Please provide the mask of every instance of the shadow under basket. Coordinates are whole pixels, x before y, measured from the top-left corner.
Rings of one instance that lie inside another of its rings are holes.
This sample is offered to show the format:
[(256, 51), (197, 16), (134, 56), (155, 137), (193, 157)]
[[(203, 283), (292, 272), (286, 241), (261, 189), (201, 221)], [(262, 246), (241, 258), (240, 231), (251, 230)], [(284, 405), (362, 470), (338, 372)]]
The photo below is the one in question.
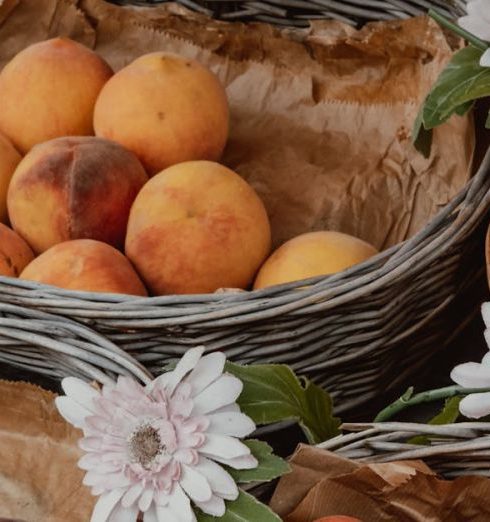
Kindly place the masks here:
[(484, 238), (490, 207), (490, 155), (488, 151), (477, 173), (460, 193), (416, 236), (347, 271), (337, 274), (251, 292), (229, 292), (188, 296), (164, 296), (151, 298), (74, 292), (11, 278), (0, 277), (0, 361), (55, 378), (72, 375), (105, 383), (119, 374), (130, 374), (145, 382), (160, 372), (169, 360), (182, 356), (190, 346), (205, 345), (207, 351), (222, 350), (231, 360), (242, 363), (287, 363), (298, 373), (310, 377), (330, 391), (340, 413), (360, 405), (409, 379), (437, 352), (444, 349), (478, 309), (481, 293), (474, 290), (485, 287)]

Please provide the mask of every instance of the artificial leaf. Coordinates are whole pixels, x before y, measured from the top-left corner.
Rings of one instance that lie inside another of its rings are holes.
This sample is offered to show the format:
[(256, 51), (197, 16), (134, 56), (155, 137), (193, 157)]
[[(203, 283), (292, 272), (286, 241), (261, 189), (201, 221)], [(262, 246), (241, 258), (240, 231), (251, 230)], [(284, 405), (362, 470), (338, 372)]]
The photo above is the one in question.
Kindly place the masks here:
[(470, 102), (490, 95), (490, 68), (480, 67), (480, 59), (484, 51), (470, 45), (456, 53), (440, 76), (424, 103), (422, 121), (425, 129), (431, 129), (445, 122), (454, 114), (458, 114), (467, 109)]
[(241, 490), (238, 500), (226, 502), (226, 514), (222, 517), (216, 517), (204, 514), (201, 512), (196, 513), (198, 522), (281, 522), (281, 520), (272, 510), (249, 494)]
[(422, 106), (413, 125), (412, 136), (412, 141), (415, 147), (425, 158), (429, 158), (431, 153), (433, 133), (432, 130), (428, 130), (424, 128), (423, 121), (423, 108)]
[(242, 393), (237, 401), (242, 411), (254, 420), (256, 424), (269, 424), (286, 420), (296, 420), (304, 430), (309, 442), (313, 444), (322, 442), (338, 434), (340, 421), (333, 418), (331, 400), (327, 392), (305, 380), (305, 387), (288, 366), (275, 364), (242, 366), (227, 362), (226, 370), (240, 379), (244, 385)]
[(237, 483), (266, 482), (273, 480), (291, 471), (289, 464), (282, 458), (273, 454), (272, 448), (265, 442), (257, 440), (245, 440), (243, 443), (249, 447), (252, 453), (257, 459), (259, 464), (257, 468), (248, 470), (236, 470), (228, 467), (227, 470)]
[[(428, 424), (433, 425), (442, 425), (455, 423), (460, 416), (459, 405), (463, 397), (459, 396), (455, 396), (446, 400), (445, 405), (442, 411), (428, 422)], [(429, 443), (429, 440), (427, 436), (418, 436), (409, 440), (408, 442), (414, 444), (424, 445)]]

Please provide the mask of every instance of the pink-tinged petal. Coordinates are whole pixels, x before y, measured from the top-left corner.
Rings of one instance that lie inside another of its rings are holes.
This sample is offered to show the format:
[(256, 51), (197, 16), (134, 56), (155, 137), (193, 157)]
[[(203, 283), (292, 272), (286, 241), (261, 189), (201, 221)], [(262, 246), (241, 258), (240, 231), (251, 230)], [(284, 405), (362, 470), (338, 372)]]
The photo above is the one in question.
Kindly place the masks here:
[(213, 456), (217, 456), (228, 459), (244, 456), (250, 454), (250, 449), (238, 439), (224, 435), (207, 433), (206, 438), (206, 442), (200, 449), (200, 453), (208, 454)]
[(102, 440), (98, 437), (84, 437), (78, 441), (78, 445), (83, 451), (88, 452), (99, 452), (103, 449), (102, 446)]
[(183, 464), (190, 465), (196, 465), (199, 460), (199, 455), (197, 450), (185, 448), (177, 450), (173, 455), (173, 458), (177, 461)]
[(224, 413), (229, 413), (233, 412), (237, 413), (241, 413), (241, 411), (239, 405), (235, 402), (215, 410), (212, 412), (213, 414)]
[(482, 365), (478, 363), (469, 362), (456, 366), (451, 373), (451, 379), (459, 385), (468, 388), (490, 388), (490, 367)]
[[(155, 506), (151, 506), (145, 513), (143, 518), (144, 522), (167, 522), (165, 519), (159, 520), (156, 513), (156, 509)], [(169, 522), (172, 522), (170, 518), (169, 517)]]
[(167, 507), (162, 507), (156, 506), (156, 507), (155, 511), (158, 522), (180, 522), (179, 518), (178, 518), (177, 514)]
[(258, 466), (258, 462), (256, 458), (252, 455), (248, 455), (231, 459), (224, 458), (210, 455), (206, 455), (205, 452), (203, 455), (208, 457), (229, 467), (240, 470), (245, 469), (254, 469)]
[(91, 488), (91, 492), (92, 496), (99, 496), (106, 492), (107, 491), (105, 487), (101, 486), (95, 486)]
[(144, 489), (143, 483), (139, 482), (132, 485), (126, 492), (122, 498), (121, 503), (124, 508), (128, 508), (133, 505), (137, 506), (137, 501)]
[(209, 500), (212, 495), (212, 491), (207, 479), (193, 468), (182, 464), (182, 473), (180, 481), (180, 485), (188, 496), (195, 502), (203, 502)]
[(96, 473), (101, 474), (121, 474), (123, 466), (122, 463), (108, 462), (100, 461), (96, 467), (92, 468)]
[(78, 462), (78, 467), (83, 470), (87, 470), (95, 469), (100, 462), (100, 455), (99, 455), (95, 453), (87, 453), (80, 458)]
[(483, 67), (490, 67), (490, 49), (487, 49), (482, 56), (480, 61), (480, 65)]
[(66, 395), (87, 409), (93, 412), (95, 406), (94, 401), (98, 400), (101, 396), (100, 392), (86, 382), (74, 377), (67, 377), (62, 380), (61, 384), (62, 388)]
[(187, 351), (177, 364), (176, 368), (172, 371), (166, 387), (169, 396), (171, 396), (178, 385), (186, 376), (189, 373), (193, 370), (204, 352), (204, 347), (197, 347)]
[(481, 362), (482, 365), (487, 367), (490, 366), (490, 351), (484, 355), (484, 356)]
[(107, 522), (137, 522), (139, 511), (137, 506), (133, 506), (125, 509), (122, 505), (117, 505), (110, 516)]
[(188, 376), (186, 379), (192, 386), (193, 391), (192, 396), (196, 396), (212, 383), (220, 377), (223, 372), (226, 360), (226, 356), (220, 352), (215, 352), (206, 355), (201, 358), (192, 372)]
[[(196, 502), (197, 507), (198, 507), (205, 513), (214, 517), (220, 517), (224, 516), (226, 509), (225, 503), (223, 499), (216, 496), (213, 496), (209, 501), (205, 502)], [(259, 522), (258, 520), (253, 522)]]
[(119, 376), (117, 380), (116, 389), (118, 393), (129, 398), (133, 400), (146, 399), (146, 394), (142, 385), (132, 378), (127, 376)]
[(217, 414), (210, 414), (208, 417), (210, 424), (207, 431), (210, 433), (214, 433), (233, 436), (242, 438), (247, 436), (254, 432), (256, 428), (255, 423), (247, 415), (240, 413), (219, 413)]
[(197, 415), (210, 413), (231, 403), (234, 403), (241, 393), (243, 388), (243, 383), (237, 378), (231, 375), (224, 374), (194, 398), (194, 405), (193, 414)]
[(227, 500), (235, 500), (238, 498), (239, 492), (237, 485), (229, 473), (216, 463), (202, 456), (201, 456), (198, 464), (195, 468), (197, 471), (206, 477), (210, 485), (214, 495), (216, 495)]
[(490, 328), (490, 302), (486, 302), (482, 304), (481, 309), (482, 317), (486, 328)]
[(490, 391), (485, 393), (477, 393), (466, 396), (460, 403), (459, 408), (461, 413), (465, 416), (469, 418), (477, 419), (485, 416), (490, 414)]
[(92, 415), (92, 412), (77, 402), (66, 396), (61, 396), (55, 398), (55, 404), (59, 412), (64, 419), (75, 427), (81, 429), (85, 427), (86, 418)]
[(146, 488), (142, 493), (139, 499), (138, 504), (139, 508), (142, 512), (146, 512), (150, 507), (152, 505), (154, 493), (154, 490), (150, 488)]
[(161, 391), (163, 392), (166, 390), (167, 386), (170, 381), (173, 372), (167, 372), (162, 374), (155, 379), (151, 382), (145, 387), (145, 393), (154, 395), (153, 394)]
[[(184, 492), (182, 488), (177, 484), (176, 484), (172, 493), (169, 500), (169, 508), (173, 513), (177, 515), (179, 522), (195, 522), (196, 520), (194, 513), (191, 507), (190, 499)], [(157, 512), (158, 514), (158, 507)]]
[(170, 498), (168, 493), (162, 490), (160, 490), (155, 492), (154, 497), (154, 501), (157, 506), (163, 507), (167, 506), (169, 502), (169, 498)]
[(463, 17), (459, 18), (458, 23), (462, 28), (476, 36), (481, 39), (486, 41), (490, 41), (490, 25), (486, 21), (479, 17), (468, 16)]
[(490, 4), (489, 0), (471, 0), (467, 3), (466, 10), (469, 16), (474, 16), (479, 17), (483, 19), (490, 24)]
[(111, 514), (116, 506), (119, 502), (124, 492), (123, 488), (117, 490), (113, 490), (109, 492), (102, 495), (98, 500), (96, 504), (91, 518), (91, 522), (107, 522)]

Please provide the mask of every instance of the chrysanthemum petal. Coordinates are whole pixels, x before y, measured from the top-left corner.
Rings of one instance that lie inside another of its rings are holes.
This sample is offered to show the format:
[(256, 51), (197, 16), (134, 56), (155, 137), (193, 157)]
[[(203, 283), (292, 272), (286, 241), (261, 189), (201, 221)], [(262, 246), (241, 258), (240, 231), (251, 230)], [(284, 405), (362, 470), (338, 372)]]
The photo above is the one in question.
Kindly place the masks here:
[(258, 462), (256, 458), (252, 454), (234, 458), (230, 459), (224, 458), (218, 456), (206, 455), (204, 452), (204, 455), (212, 459), (229, 467), (240, 470), (245, 469), (254, 469), (258, 466)]
[(81, 429), (85, 428), (85, 419), (93, 414), (92, 412), (79, 403), (75, 401), (70, 397), (65, 396), (61, 396), (55, 398), (55, 404), (59, 412), (64, 419), (75, 427)]
[(192, 396), (196, 396), (208, 386), (221, 376), (223, 372), (226, 360), (226, 356), (220, 352), (215, 352), (203, 356), (199, 361), (193, 371), (186, 377), (186, 381), (190, 383), (192, 386), (193, 391)]
[(150, 507), (153, 501), (154, 491), (150, 488), (146, 488), (141, 494), (138, 503), (139, 508), (142, 512), (146, 512)]
[(490, 4), (489, 0), (471, 0), (467, 3), (466, 10), (469, 15), (475, 17), (479, 17), (486, 21), (486, 22), (490, 24)]
[(124, 507), (120, 504), (118, 504), (113, 511), (109, 517), (108, 522), (137, 522), (139, 511), (137, 505), (127, 508)]
[(237, 413), (241, 413), (241, 411), (239, 405), (235, 402), (230, 404), (229, 404), (213, 411), (212, 413), (214, 414), (223, 413), (231, 413), (235, 412)]
[(187, 351), (178, 363), (176, 367), (170, 374), (166, 387), (169, 395), (171, 396), (177, 386), (186, 376), (190, 372), (194, 369), (204, 352), (204, 347), (197, 347)]
[(482, 56), (480, 61), (480, 65), (483, 67), (490, 67), (490, 49), (487, 49)]
[(85, 437), (78, 440), (78, 445), (83, 451), (90, 452), (98, 452), (102, 450), (102, 442), (101, 438), (97, 437)]
[(78, 463), (78, 467), (83, 470), (87, 471), (96, 468), (100, 461), (100, 455), (99, 455), (95, 453), (88, 453), (84, 455), (79, 459)]
[(117, 489), (101, 495), (98, 500), (96, 504), (91, 518), (91, 522), (107, 522), (108, 519), (124, 493), (124, 489)]
[(482, 317), (485, 324), (486, 328), (490, 328), (490, 302), (486, 302), (482, 304), (481, 309)]
[(461, 386), (468, 388), (490, 388), (490, 367), (479, 363), (469, 362), (456, 366), (451, 373), (451, 379)]
[(163, 518), (159, 520), (156, 513), (156, 509), (155, 506), (151, 506), (144, 514), (144, 519), (143, 517), (144, 522), (168, 522), (174, 522), (170, 517), (167, 519)]
[(144, 487), (142, 482), (137, 482), (130, 487), (126, 492), (122, 498), (121, 503), (123, 507), (128, 508), (133, 505), (137, 506), (137, 501), (143, 491)]
[(142, 398), (146, 398), (144, 387), (140, 384), (134, 379), (130, 377), (126, 376), (119, 376), (117, 380), (116, 387), (117, 392), (124, 396), (131, 398), (131, 400), (137, 400)]
[[(185, 494), (182, 488), (177, 484), (176, 484), (172, 493), (169, 499), (169, 508), (177, 515), (179, 522), (195, 522), (196, 518), (192, 509), (189, 497)], [(158, 506), (157, 508), (157, 514), (158, 512)]]
[(208, 419), (211, 421), (208, 429), (208, 433), (214, 433), (238, 437), (242, 438), (247, 436), (254, 432), (256, 428), (255, 423), (246, 415), (242, 413), (220, 413), (208, 415)]
[(235, 500), (239, 494), (239, 490), (234, 480), (228, 472), (219, 465), (213, 461), (204, 457), (201, 454), (199, 462), (195, 468), (200, 473), (206, 477), (214, 494), (219, 496), (227, 500)]
[[(180, 519), (179, 519), (177, 514), (167, 507), (162, 507), (156, 506), (155, 510), (156, 516), (156, 520), (159, 522), (180, 522)], [(146, 518), (145, 521), (146, 522)]]
[(476, 36), (481, 39), (486, 41), (490, 41), (490, 25), (484, 20), (480, 17), (473, 16), (467, 15), (459, 18), (458, 23), (462, 28)]
[(490, 414), (490, 391), (485, 393), (477, 393), (466, 396), (460, 403), (459, 408), (463, 415), (469, 418), (477, 419)]
[(216, 496), (213, 496), (209, 501), (205, 502), (196, 502), (197, 507), (198, 507), (205, 513), (212, 516), (216, 517), (220, 517), (224, 516), (226, 509), (225, 503), (223, 499)]
[(182, 464), (182, 474), (180, 480), (180, 485), (188, 496), (195, 502), (204, 502), (210, 499), (212, 495), (212, 491), (210, 485), (205, 477), (193, 468)]
[(200, 453), (203, 453), (228, 459), (244, 456), (250, 454), (250, 449), (238, 439), (225, 435), (208, 433), (206, 437), (206, 441), (203, 446), (199, 449)]
[(214, 411), (236, 401), (243, 389), (243, 384), (241, 380), (229, 374), (224, 374), (194, 398), (194, 402), (193, 415), (199, 415), (206, 414)]
[(63, 390), (68, 397), (70, 397), (90, 411), (94, 411), (94, 405), (93, 401), (100, 398), (101, 394), (92, 386), (78, 378), (72, 377), (67, 377), (62, 380), (61, 385)]

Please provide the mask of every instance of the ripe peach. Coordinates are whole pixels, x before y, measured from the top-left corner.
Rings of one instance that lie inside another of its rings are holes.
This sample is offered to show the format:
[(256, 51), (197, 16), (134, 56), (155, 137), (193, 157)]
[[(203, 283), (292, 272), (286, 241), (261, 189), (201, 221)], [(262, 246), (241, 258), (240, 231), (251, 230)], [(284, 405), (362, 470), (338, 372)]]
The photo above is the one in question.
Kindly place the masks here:
[(21, 273), (20, 278), (60, 287), (65, 289), (95, 292), (118, 293), (143, 296), (147, 295), (146, 289), (127, 258), (116, 249), (102, 242), (92, 240), (83, 239), (69, 241), (55, 245), (35, 259)]
[(254, 285), (254, 289), (259, 289), (279, 284), (305, 279), (316, 276), (331, 274), (344, 270), (377, 254), (377, 250), (369, 244), (357, 238), (342, 233), (330, 231), (320, 231), (300, 235), (286, 242), (271, 255), (260, 269)]
[(269, 221), (263, 204), (253, 189), (239, 176), (225, 167), (213, 162), (198, 161), (179, 164), (167, 169), (151, 179), (137, 196), (130, 213), (126, 242), (126, 253), (153, 294), (183, 294), (212, 292), (222, 287), (235, 288), (246, 288), (252, 281), (255, 273), (269, 252), (271, 237)]
[(218, 160), (221, 156), (228, 137), (228, 105), (225, 91), (213, 73), (197, 62), (177, 55), (159, 52), (142, 56), (114, 75), (103, 88), (97, 101), (94, 116), (94, 126), (97, 135), (119, 142), (137, 155), (151, 176), (174, 164), (191, 160)]
[(4, 68), (0, 74), (0, 130), (4, 132), (22, 153), (26, 153), (36, 144), (58, 137), (69, 135), (93, 135), (93, 111), (96, 99), (102, 87), (112, 75), (113, 71), (106, 62), (93, 51), (67, 38), (56, 38), (31, 45), (16, 55)]
[(8, 188), (10, 181), (15, 169), (22, 158), (9, 140), (4, 135), (0, 133), (0, 222), (7, 222), (8, 218), (6, 201)]
[(34, 147), (19, 164), (10, 183), (7, 199), (9, 214), (13, 228), (27, 241), (36, 253), (43, 252), (55, 244), (72, 239), (86, 238), (100, 240), (119, 248), (123, 247), (129, 211), (135, 197), (148, 178), (141, 164), (133, 154), (114, 142), (94, 137), (70, 137), (56, 139)]
[(34, 255), (32, 251), (25, 241), (12, 230), (5, 225), (0, 223), (0, 276), (17, 277), (28, 264), (34, 259)]

